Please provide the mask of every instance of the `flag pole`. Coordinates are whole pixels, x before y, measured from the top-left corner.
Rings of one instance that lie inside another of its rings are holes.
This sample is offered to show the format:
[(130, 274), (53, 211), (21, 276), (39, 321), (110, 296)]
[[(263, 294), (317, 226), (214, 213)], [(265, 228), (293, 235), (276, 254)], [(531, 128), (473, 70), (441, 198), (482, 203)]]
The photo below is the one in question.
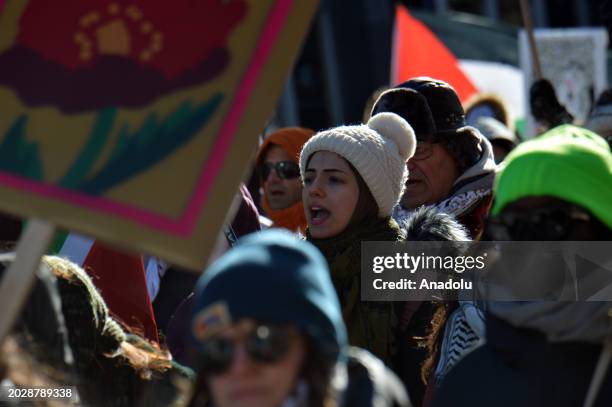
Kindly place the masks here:
[(533, 23), (530, 6), (529, 5), (528, 0), (520, 0), (520, 4), (522, 17), (525, 29), (526, 30), (530, 47), (530, 51), (532, 59), (532, 64), (536, 80), (543, 78), (536, 42), (535, 40)]
[(0, 335), (0, 344), (4, 341), (18, 316), (35, 280), (36, 272), (40, 265), (41, 258), (51, 243), (54, 235), (55, 227), (51, 223), (38, 219), (30, 219), (18, 243), (14, 259), (2, 277), (0, 284)]

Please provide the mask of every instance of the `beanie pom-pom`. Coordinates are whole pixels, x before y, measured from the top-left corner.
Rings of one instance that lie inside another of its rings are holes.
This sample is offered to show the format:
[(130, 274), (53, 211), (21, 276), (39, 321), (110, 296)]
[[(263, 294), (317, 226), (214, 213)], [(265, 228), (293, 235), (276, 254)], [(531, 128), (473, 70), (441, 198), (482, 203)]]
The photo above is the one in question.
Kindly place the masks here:
[(386, 139), (392, 140), (397, 146), (399, 155), (406, 161), (411, 158), (414, 154), (416, 146), (416, 140), (414, 132), (409, 123), (397, 114), (389, 112), (383, 112), (375, 115), (369, 119), (367, 126), (378, 133)]

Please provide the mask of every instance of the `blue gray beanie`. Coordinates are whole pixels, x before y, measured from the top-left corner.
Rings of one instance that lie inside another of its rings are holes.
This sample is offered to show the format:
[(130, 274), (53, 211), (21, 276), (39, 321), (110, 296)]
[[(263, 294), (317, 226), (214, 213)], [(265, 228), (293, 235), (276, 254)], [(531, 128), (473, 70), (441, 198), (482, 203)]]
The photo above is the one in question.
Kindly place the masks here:
[(319, 350), (335, 361), (347, 345), (346, 332), (338, 299), (332, 284), (326, 262), (316, 248), (306, 241), (300, 240), (289, 232), (280, 230), (268, 230), (247, 236), (211, 266), (200, 279), (196, 287), (192, 323), (192, 333), (197, 342), (204, 340), (233, 322), (246, 318), (265, 323), (293, 325), (313, 338)]

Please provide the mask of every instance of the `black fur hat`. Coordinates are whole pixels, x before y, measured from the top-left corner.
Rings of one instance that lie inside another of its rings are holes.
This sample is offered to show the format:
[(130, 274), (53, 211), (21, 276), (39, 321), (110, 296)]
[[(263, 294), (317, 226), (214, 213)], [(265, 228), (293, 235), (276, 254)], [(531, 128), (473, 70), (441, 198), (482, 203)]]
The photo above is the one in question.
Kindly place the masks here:
[(418, 77), (406, 81), (383, 93), (374, 105), (372, 114), (387, 111), (394, 112), (405, 118), (411, 125), (418, 137), (435, 136), (456, 132), (460, 128), (465, 126), (465, 114), (460, 101), (454, 89), (446, 82), (426, 77)]
[(372, 108), (372, 115), (382, 112), (393, 112), (403, 117), (414, 129), (417, 141), (434, 142), (441, 142), (457, 162), (462, 172), (477, 162), (482, 154), (481, 140), (476, 129), (466, 126), (464, 111), (457, 93), (448, 83), (427, 77), (417, 77), (402, 83), (382, 93)]

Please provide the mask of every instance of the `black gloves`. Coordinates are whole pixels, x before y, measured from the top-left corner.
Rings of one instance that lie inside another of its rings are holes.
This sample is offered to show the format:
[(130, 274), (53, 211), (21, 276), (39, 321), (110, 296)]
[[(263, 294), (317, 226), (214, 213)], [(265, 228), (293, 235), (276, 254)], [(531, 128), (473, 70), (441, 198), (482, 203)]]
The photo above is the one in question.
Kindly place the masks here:
[(562, 124), (573, 123), (573, 117), (558, 100), (553, 86), (547, 79), (539, 79), (534, 82), (530, 89), (530, 107), (533, 115), (537, 121), (548, 129), (553, 128)]

